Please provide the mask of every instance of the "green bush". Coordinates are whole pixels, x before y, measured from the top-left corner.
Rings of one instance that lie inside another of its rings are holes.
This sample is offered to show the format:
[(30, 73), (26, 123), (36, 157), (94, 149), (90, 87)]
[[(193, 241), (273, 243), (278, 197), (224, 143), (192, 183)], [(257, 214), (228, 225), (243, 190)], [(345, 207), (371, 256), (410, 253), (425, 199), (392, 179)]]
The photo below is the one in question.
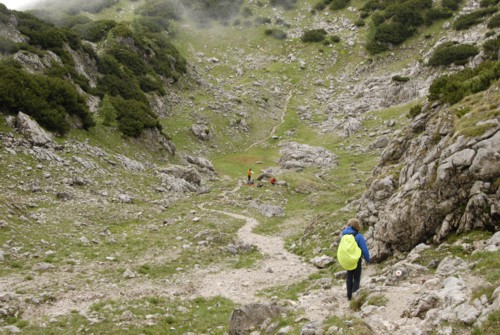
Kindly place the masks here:
[(107, 50), (107, 53), (112, 56), (120, 63), (125, 66), (128, 70), (132, 71), (137, 76), (141, 75), (145, 75), (147, 73), (152, 71), (151, 67), (135, 52), (130, 49), (119, 47), (114, 47)]
[(350, 2), (350, 0), (332, 0), (331, 3), (330, 8), (333, 10), (338, 10), (346, 8)]
[[(2, 111), (14, 114), (21, 111), (33, 117), (38, 122), (49, 130), (64, 135), (69, 131), (70, 127), (65, 115), (73, 115), (79, 118), (85, 130), (95, 125), (92, 117), (88, 110), (84, 100), (79, 94), (73, 86), (66, 81), (58, 78), (53, 78), (43, 75), (35, 75), (29, 74), (18, 68), (7, 64), (0, 64), (0, 72), (3, 74), (0, 77), (0, 107)], [(18, 87), (23, 87), (22, 91)]]
[(433, 8), (426, 11), (425, 10), (424, 17), (424, 24), (428, 26), (429, 26), (434, 22), (438, 20), (445, 19), (452, 17), (453, 13), (451, 10), (442, 8)]
[(434, 80), (429, 89), (429, 101), (440, 100), (447, 103), (453, 104), (460, 101), (465, 96), (485, 90), (490, 87), (492, 83), (500, 78), (500, 63), (496, 61), (487, 61), (480, 64), (477, 68), (473, 69), (468, 68), (454, 74), (442, 76)]
[(441, 4), (443, 8), (448, 9), (452, 11), (457, 11), (460, 7), (461, 2), (462, 4), (462, 0), (442, 0), (442, 2)]
[(338, 43), (342, 40), (341, 39), (338, 35), (335, 35), (331, 36), (331, 41), (334, 43)]
[(16, 43), (2, 36), (0, 36), (0, 53), (8, 54), (12, 54), (20, 50), (20, 43)]
[(103, 99), (100, 108), (99, 112), (100, 114), (103, 118), (103, 125), (108, 126), (115, 126), (116, 124), (117, 113), (116, 109), (112, 105), (110, 97), (107, 94)]
[(457, 18), (457, 19), (453, 24), (453, 28), (456, 30), (464, 30), (468, 28), (481, 22), (485, 16), (495, 13), (498, 10), (494, 7), (490, 8), (480, 9), (471, 13), (463, 15)]
[(406, 26), (401, 23), (397, 22), (392, 22), (390, 23), (384, 23), (377, 27), (376, 32), (375, 30), (374, 40), (383, 43), (399, 44), (405, 41), (412, 33), (408, 32)]
[(314, 5), (313, 10), (314, 11), (323, 11), (328, 5), (331, 1), (329, 0), (324, 0), (319, 2)]
[(480, 7), (483, 8), (495, 6), (499, 3), (499, 0), (481, 0), (480, 3)]
[(487, 26), (489, 29), (493, 29), (499, 27), (500, 25), (500, 14), (495, 14), (497, 15), (492, 16), (488, 22)]
[(493, 60), (498, 60), (498, 51), (500, 48), (500, 36), (498, 36), (494, 39), (491, 39), (486, 41), (483, 45), (484, 56), (486, 59)]
[(365, 21), (363, 19), (359, 19), (355, 21), (355, 25), (358, 27), (362, 27), (365, 26)]
[(280, 6), (287, 10), (293, 9), (296, 6), (297, 0), (270, 0), (270, 5), (274, 7), (276, 7)]
[(254, 20), (255, 24), (259, 25), (268, 24), (269, 24), (273, 21), (270, 18), (266, 17), (259, 17)]
[(389, 50), (388, 45), (377, 41), (373, 39), (369, 39), (367, 42), (366, 47), (367, 51), (372, 54), (375, 54), (383, 52)]
[(75, 27), (77, 25), (82, 25), (93, 22), (92, 21), (92, 20), (86, 16), (79, 14), (81, 15), (72, 16), (68, 16), (64, 17), (61, 21), (61, 25), (71, 28)]
[(117, 112), (118, 129), (127, 136), (136, 137), (140, 136), (145, 128), (149, 128), (160, 127), (159, 121), (152, 111), (147, 103), (134, 100), (128, 100), (118, 97), (112, 97), (110, 100), (113, 107)]
[(248, 7), (244, 7), (242, 10), (242, 11), (241, 15), (245, 18), (251, 17), (253, 14), (252, 10)]
[(418, 115), (422, 112), (422, 106), (421, 104), (417, 104), (417, 105), (412, 106), (409, 111), (407, 115), (407, 117), (411, 119)]
[(282, 40), (287, 38), (287, 33), (279, 29), (266, 29), (265, 34), (279, 40)]
[(320, 42), (324, 41), (327, 35), (327, 32), (323, 29), (313, 29), (315, 30), (311, 30), (305, 31), (301, 39), (304, 42)]
[(177, 1), (170, 0), (148, 0), (145, 5), (138, 10), (139, 13), (145, 16), (160, 17), (166, 19), (179, 20), (182, 18), (183, 12), (182, 8)]
[(80, 35), (84, 39), (89, 41), (96, 42), (103, 40), (107, 35), (109, 31), (117, 25), (116, 21), (110, 20), (101, 20), (99, 21), (95, 21), (84, 24), (77, 24), (74, 28)]
[(405, 77), (398, 75), (396, 75), (392, 77), (392, 80), (398, 82), (406, 82), (410, 80), (410, 78), (409, 77)]
[(462, 65), (466, 63), (470, 58), (478, 54), (480, 52), (476, 46), (468, 44), (456, 44), (451, 42), (449, 43), (445, 43), (436, 48), (433, 54), (429, 60), (428, 65), (432, 66), (449, 65), (453, 63), (457, 65)]

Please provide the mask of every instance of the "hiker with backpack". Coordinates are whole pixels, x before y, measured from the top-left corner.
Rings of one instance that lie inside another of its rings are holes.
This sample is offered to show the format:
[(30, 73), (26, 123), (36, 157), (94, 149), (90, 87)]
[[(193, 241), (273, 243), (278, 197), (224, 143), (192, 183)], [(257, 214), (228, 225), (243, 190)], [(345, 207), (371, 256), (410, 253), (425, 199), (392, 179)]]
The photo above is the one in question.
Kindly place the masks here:
[(370, 260), (370, 255), (364, 237), (359, 232), (361, 224), (357, 219), (353, 218), (348, 221), (347, 226), (341, 233), (342, 237), (337, 252), (337, 258), (342, 267), (347, 270), (346, 278), (347, 296), (348, 300), (352, 300), (352, 294), (356, 292), (360, 287), (362, 267), (361, 259), (364, 258), (368, 264)]

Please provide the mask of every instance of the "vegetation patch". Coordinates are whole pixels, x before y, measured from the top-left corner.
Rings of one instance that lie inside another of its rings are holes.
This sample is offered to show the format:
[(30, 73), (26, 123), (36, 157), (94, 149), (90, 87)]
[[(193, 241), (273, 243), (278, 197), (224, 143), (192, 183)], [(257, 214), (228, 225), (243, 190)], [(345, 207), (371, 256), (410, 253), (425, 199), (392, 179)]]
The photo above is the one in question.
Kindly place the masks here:
[(453, 63), (453, 64), (458, 65), (463, 65), (472, 57), (478, 54), (480, 52), (476, 46), (468, 44), (458, 44), (454, 42), (449, 42), (441, 45), (435, 50), (433, 54), (429, 60), (428, 65), (433, 66), (449, 65)]
[(452, 27), (456, 30), (464, 30), (469, 28), (472, 26), (482, 22), (483, 18), (486, 16), (497, 12), (497, 8), (493, 7), (489, 7), (491, 8), (486, 8), (480, 9), (471, 13), (463, 15), (459, 17), (454, 22)]
[(496, 61), (482, 62), (476, 69), (466, 69), (454, 74), (441, 76), (433, 81), (429, 89), (429, 98), (431, 101), (440, 100), (447, 103), (454, 104), (460, 101), (466, 96), (483, 91), (489, 88), (491, 84), (500, 78), (500, 62)]
[(309, 30), (305, 31), (301, 38), (302, 41), (307, 43), (310, 42), (323, 42), (327, 36), (327, 32), (323, 29), (312, 29), (314, 30)]

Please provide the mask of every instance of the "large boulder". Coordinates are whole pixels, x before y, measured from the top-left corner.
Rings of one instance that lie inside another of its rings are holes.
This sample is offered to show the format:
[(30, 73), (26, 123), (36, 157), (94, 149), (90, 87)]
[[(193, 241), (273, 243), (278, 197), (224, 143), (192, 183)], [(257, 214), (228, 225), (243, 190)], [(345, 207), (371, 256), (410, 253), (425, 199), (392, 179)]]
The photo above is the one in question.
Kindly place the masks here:
[(305, 144), (301, 144), (294, 142), (289, 142), (284, 145), (280, 151), (281, 156), (279, 162), (280, 166), (286, 169), (294, 169), (315, 166), (313, 167), (334, 168), (337, 164), (337, 156), (333, 153), (326, 149), (321, 147), (316, 147)]
[(234, 309), (231, 315), (229, 329), (229, 335), (244, 335), (249, 334), (253, 331), (257, 330), (260, 331), (262, 325), (266, 320), (271, 319), (279, 315), (283, 311), (281, 307), (274, 305), (259, 304), (250, 304)]
[(16, 125), (20, 133), (23, 134), (30, 143), (35, 146), (43, 146), (52, 143), (52, 137), (49, 133), (39, 126), (39, 125), (36, 121), (26, 114), (22, 112), (19, 112), (16, 119)]
[(210, 140), (211, 136), (210, 130), (207, 125), (198, 123), (192, 125), (191, 130), (195, 136), (199, 139), (203, 141), (207, 141)]

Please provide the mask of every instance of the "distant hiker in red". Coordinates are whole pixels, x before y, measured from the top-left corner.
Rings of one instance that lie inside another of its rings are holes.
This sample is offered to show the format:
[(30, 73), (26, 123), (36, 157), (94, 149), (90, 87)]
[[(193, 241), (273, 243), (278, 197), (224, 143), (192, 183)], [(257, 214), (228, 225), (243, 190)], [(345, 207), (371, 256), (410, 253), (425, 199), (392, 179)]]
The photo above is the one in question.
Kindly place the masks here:
[(275, 177), (273, 177), (268, 181), (273, 185), (275, 185), (277, 181)]
[(252, 180), (251, 179), (251, 175), (254, 173), (250, 167), (247, 172), (248, 181)]

